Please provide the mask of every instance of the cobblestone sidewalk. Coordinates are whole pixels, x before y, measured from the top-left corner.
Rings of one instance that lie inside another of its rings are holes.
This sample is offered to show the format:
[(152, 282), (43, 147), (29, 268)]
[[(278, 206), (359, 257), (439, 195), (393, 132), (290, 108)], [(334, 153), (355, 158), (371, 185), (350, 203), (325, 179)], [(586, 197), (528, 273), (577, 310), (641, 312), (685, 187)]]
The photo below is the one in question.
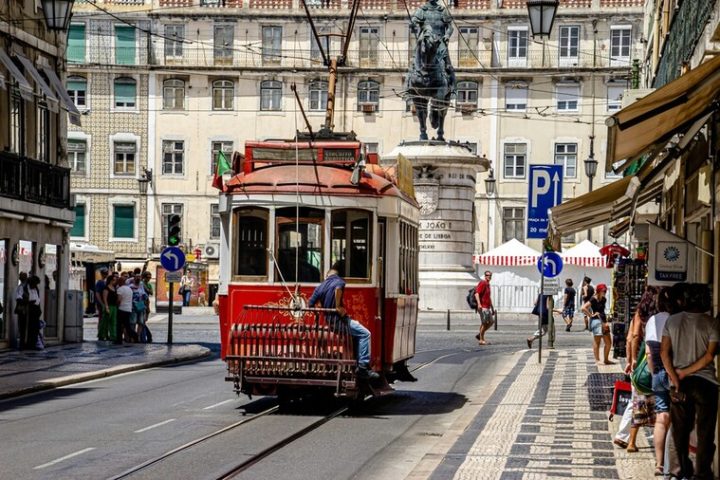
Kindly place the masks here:
[[(640, 434), (638, 444), (641, 452), (630, 454), (613, 446), (611, 432), (615, 431), (621, 415), (616, 415), (614, 423), (609, 422), (607, 407), (598, 407), (597, 394), (609, 395), (608, 386), (594, 380), (600, 378), (611, 379), (621, 372), (619, 365), (595, 366), (590, 348), (543, 352), (543, 364), (538, 364), (536, 350), (521, 353), (516, 364), (499, 379), (492, 395), (480, 405), (469, 424), (448, 430), (459, 432), (453, 437), (451, 433), (438, 444), (436, 450), (427, 456), (415, 473), (432, 472), (429, 476), (432, 480), (469, 479), (526, 480), (565, 478), (590, 479), (653, 479), (653, 455), (646, 438)], [(428, 475), (420, 474), (409, 478), (428, 478)]]

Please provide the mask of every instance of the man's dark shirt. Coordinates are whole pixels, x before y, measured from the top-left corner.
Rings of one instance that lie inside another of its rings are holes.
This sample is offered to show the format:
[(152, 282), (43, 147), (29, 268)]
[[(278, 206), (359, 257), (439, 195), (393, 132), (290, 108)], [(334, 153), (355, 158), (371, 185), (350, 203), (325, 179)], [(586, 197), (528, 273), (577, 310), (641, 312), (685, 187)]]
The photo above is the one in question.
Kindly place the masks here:
[[(336, 274), (329, 277), (320, 284), (314, 291), (309, 301), (309, 307), (313, 307), (315, 303), (320, 302), (323, 308), (327, 308), (332, 309), (336, 308), (335, 299), (335, 291), (339, 288), (344, 290), (346, 283), (339, 275)], [(338, 320), (339, 316), (336, 314), (326, 314), (326, 321), (331, 322)]]
[[(102, 299), (102, 293), (106, 286), (106, 281), (102, 279), (101, 279), (96, 282), (94, 290), (95, 294), (96, 292)], [(95, 303), (99, 308), (100, 304), (95, 298)]]

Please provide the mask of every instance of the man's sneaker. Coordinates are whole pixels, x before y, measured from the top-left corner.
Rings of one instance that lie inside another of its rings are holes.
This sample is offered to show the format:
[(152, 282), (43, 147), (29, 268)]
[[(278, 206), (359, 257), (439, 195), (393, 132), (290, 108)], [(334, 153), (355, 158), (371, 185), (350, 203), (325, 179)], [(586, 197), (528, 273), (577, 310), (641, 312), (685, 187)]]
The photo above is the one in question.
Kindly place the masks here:
[(566, 328), (567, 329), (564, 331), (569, 332), (571, 331), (571, 325), (567, 325)]
[(379, 374), (371, 370), (366, 367), (358, 367), (357, 371), (357, 375), (359, 379), (372, 381), (380, 378)]

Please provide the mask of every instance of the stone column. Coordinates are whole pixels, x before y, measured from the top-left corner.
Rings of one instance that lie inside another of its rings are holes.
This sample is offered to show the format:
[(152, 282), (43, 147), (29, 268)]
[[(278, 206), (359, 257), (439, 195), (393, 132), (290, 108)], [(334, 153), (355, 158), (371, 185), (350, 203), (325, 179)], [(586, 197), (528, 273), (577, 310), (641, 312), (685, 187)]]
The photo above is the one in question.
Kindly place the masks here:
[(419, 232), (419, 277), (420, 281), (419, 302), (421, 310), (445, 311), (450, 310), (467, 310), (466, 297), (468, 289), (478, 283), (472, 262), (474, 226), (473, 216), (477, 173), (486, 171), (490, 165), (461, 144), (432, 141), (404, 142), (382, 158), (383, 163), (395, 163), (400, 154), (412, 163), (415, 175), (414, 182), (416, 198), (420, 206), (421, 218)]

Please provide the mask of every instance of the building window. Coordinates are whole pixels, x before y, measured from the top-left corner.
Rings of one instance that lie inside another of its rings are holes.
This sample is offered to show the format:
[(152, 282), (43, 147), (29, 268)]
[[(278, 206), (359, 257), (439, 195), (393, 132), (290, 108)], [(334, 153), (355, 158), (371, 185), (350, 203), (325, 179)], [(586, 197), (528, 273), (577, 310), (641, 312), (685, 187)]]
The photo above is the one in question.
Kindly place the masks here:
[(67, 44), (67, 49), (66, 54), (68, 63), (85, 63), (86, 54), (85, 35), (85, 24), (71, 24), (68, 31)]
[(461, 142), (464, 146), (468, 147), (472, 154), (477, 155), (478, 151), (478, 143), (476, 142)]
[(578, 102), (580, 95), (580, 86), (576, 84), (558, 84), (556, 87), (557, 111), (560, 112), (578, 112)]
[(562, 66), (578, 65), (580, 26), (561, 26), (559, 29), (559, 58), (561, 67)]
[(164, 29), (165, 34), (164, 45), (164, 51), (166, 59), (171, 58), (182, 58), (183, 54), (184, 28), (185, 26), (181, 24), (167, 24)]
[(234, 83), (229, 80), (217, 80), (212, 83), (213, 110), (232, 110), (234, 101)]
[(461, 105), (465, 105), (475, 107), (477, 106), (478, 98), (478, 83), (473, 81), (461, 81), (457, 83), (457, 91), (456, 104), (460, 106)]
[(510, 66), (525, 65), (527, 58), (528, 36), (528, 32), (526, 27), (516, 27), (508, 29), (508, 61)]
[(86, 160), (87, 150), (87, 142), (84, 140), (72, 139), (68, 139), (68, 159), (70, 164), (71, 170), (73, 174), (83, 175), (87, 175), (87, 164)]
[(281, 63), (282, 56), (282, 27), (278, 26), (262, 26), (262, 60), (264, 65), (276, 65)]
[(261, 110), (266, 111), (281, 111), (282, 84), (281, 81), (267, 80), (261, 82)]
[(211, 167), (210, 174), (214, 175), (217, 170), (218, 154), (222, 151), (225, 155), (228, 161), (231, 161), (233, 150), (233, 141), (213, 141), (211, 144)]
[(577, 143), (559, 143), (555, 145), (555, 152), (554, 163), (557, 165), (562, 165), (564, 172), (564, 178), (576, 178), (577, 174)]
[(234, 25), (214, 25), (214, 63), (226, 65), (232, 64), (233, 56), (234, 30)]
[(128, 176), (135, 175), (136, 156), (137, 152), (137, 146), (135, 142), (126, 142), (116, 141), (113, 145), (114, 156), (113, 169), (113, 174), (116, 176)]
[(17, 87), (12, 85), (10, 97), (10, 117), (9, 121), (10, 131), (10, 151), (19, 155), (25, 155), (25, 150), (24, 134), (25, 132), (25, 113), (24, 102)]
[(133, 204), (125, 205), (117, 204), (113, 206), (113, 238), (118, 239), (131, 239), (135, 238), (135, 205)]
[(365, 152), (370, 153), (379, 153), (379, 143), (377, 142), (363, 142), (363, 144), (365, 148)]
[(478, 62), (479, 29), (476, 27), (460, 27), (459, 29), (458, 62), (459, 66), (476, 66)]
[(368, 67), (377, 66), (378, 62), (378, 43), (379, 41), (378, 28), (374, 27), (361, 27), (359, 30), (359, 49), (360, 67)]
[(417, 35), (420, 32), (415, 32), (411, 25), (408, 31), (408, 63), (412, 63), (414, 61), (415, 53), (417, 42)]
[(328, 85), (326, 81), (317, 80), (310, 83), (309, 88), (309, 110), (314, 111), (324, 111), (327, 106)]
[(119, 109), (134, 109), (136, 106), (137, 83), (135, 79), (127, 77), (115, 78), (114, 85), (115, 107)]
[(175, 203), (171, 204), (167, 203), (162, 203), (162, 244), (167, 246), (167, 234), (170, 216), (175, 215), (179, 215), (182, 219), (183, 209), (183, 204)]
[(526, 161), (527, 149), (527, 145), (523, 143), (509, 143), (504, 146), (505, 150), (504, 157), (504, 174), (505, 178), (525, 178)]
[(505, 85), (506, 110), (511, 111), (525, 111), (527, 107), (528, 87), (526, 83), (509, 83)]
[(622, 100), (626, 87), (626, 83), (621, 81), (610, 81), (607, 85), (607, 112), (616, 111), (622, 109)]
[(163, 158), (162, 173), (165, 175), (183, 175), (184, 159), (184, 141), (168, 140), (163, 140)]
[(87, 106), (87, 81), (85, 78), (77, 76), (68, 77), (67, 84), (67, 90), (68, 94), (77, 108), (83, 108)]
[(509, 208), (505, 207), (503, 210), (503, 219), (502, 217), (503, 225), (503, 242), (509, 241), (512, 239), (516, 239), (521, 242), (525, 242), (525, 217), (524, 208)]
[(380, 85), (377, 81), (369, 80), (359, 82), (358, 85), (357, 107), (358, 111), (364, 111), (367, 109), (371, 109), (371, 111), (377, 111), (379, 104), (379, 95)]
[(135, 34), (136, 30), (134, 26), (122, 25), (115, 25), (115, 63), (122, 65), (132, 65), (136, 63), (136, 41)]
[(221, 231), (221, 221), (219, 213), (219, 204), (211, 204), (211, 213), (210, 236), (211, 239), (219, 239)]
[(49, 162), (50, 160), (49, 156), (50, 148), (50, 113), (46, 104), (40, 102), (37, 107), (37, 125), (36, 138), (37, 136), (36, 152), (37, 160), (45, 162)]
[(79, 203), (74, 207), (75, 215), (75, 221), (72, 228), (69, 233), (70, 237), (79, 237), (83, 238), (86, 237), (86, 203)]
[(610, 62), (611, 66), (630, 66), (631, 42), (632, 27), (628, 25), (629, 26), (611, 26), (610, 37)]
[(185, 81), (178, 79), (168, 79), (163, 82), (163, 109), (168, 110), (184, 110), (185, 85)]
[[(330, 38), (327, 34), (331, 31), (327, 26), (323, 26), (318, 28), (317, 29), (320, 40), (320, 43), (322, 46), (326, 56), (330, 54)], [(316, 40), (314, 35), (310, 31), (311, 45), (311, 61), (314, 63), (322, 63), (322, 57), (318, 43)]]

